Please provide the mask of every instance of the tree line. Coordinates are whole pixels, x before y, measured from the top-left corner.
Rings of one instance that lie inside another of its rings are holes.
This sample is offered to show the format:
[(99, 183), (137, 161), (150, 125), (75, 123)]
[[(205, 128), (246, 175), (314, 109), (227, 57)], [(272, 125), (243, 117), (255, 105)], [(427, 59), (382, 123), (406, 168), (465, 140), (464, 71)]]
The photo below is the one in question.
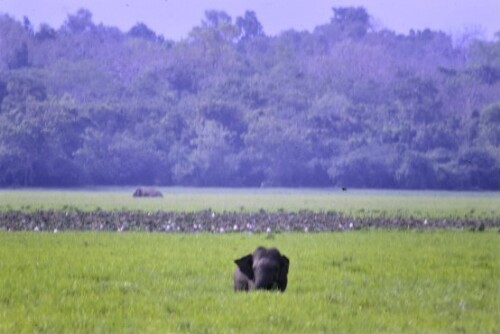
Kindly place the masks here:
[(333, 8), (331, 20), (310, 32), (289, 30), (274, 36), (266, 35), (255, 13), (250, 11), (235, 19), (220, 11), (207, 11), (204, 19), (183, 40), (173, 41), (156, 33), (143, 23), (138, 23), (127, 32), (92, 21), (92, 13), (84, 9), (70, 15), (60, 28), (43, 24), (35, 29), (27, 17), (20, 22), (5, 14), (0, 15), (0, 186), (133, 185), (138, 184), (249, 187), (262, 186), (433, 189), (500, 189), (500, 34), (493, 41), (470, 37), (455, 42), (448, 34), (427, 29), (402, 35), (386, 29), (377, 29), (365, 9), (350, 7)]

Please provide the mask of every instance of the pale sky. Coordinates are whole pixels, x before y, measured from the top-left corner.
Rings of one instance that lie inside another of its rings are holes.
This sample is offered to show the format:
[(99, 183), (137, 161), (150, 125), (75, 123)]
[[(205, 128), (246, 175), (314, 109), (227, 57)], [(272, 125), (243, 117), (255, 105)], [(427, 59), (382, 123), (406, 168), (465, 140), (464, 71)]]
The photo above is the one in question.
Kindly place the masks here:
[(178, 40), (185, 37), (194, 26), (199, 25), (207, 9), (223, 10), (234, 18), (242, 15), (247, 10), (254, 10), (267, 35), (274, 35), (288, 29), (312, 31), (315, 26), (328, 22), (332, 15), (331, 7), (363, 6), (374, 19), (379, 27), (384, 27), (406, 35), (410, 29), (421, 30), (427, 28), (434, 30), (440, 30), (455, 36), (465, 32), (481, 32), (483, 38), (492, 39), (496, 31), (500, 31), (500, 0), (0, 0), (0, 11), (21, 20), (23, 16), (27, 16), (35, 27), (44, 22), (57, 29), (66, 19), (68, 14), (74, 14), (80, 7), (92, 11), (94, 23), (118, 27), (125, 32), (138, 22), (143, 22), (156, 32), (168, 39)]

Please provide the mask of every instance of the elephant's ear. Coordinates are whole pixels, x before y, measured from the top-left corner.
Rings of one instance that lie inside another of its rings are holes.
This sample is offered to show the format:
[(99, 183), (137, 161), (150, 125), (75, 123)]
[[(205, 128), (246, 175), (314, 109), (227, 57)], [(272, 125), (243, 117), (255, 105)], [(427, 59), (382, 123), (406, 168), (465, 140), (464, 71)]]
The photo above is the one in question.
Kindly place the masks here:
[(288, 280), (287, 277), (288, 272), (289, 268), (289, 260), (286, 256), (282, 255), (280, 259), (280, 267), (281, 267), (277, 283), (279, 289), (283, 292), (286, 290)]
[(281, 263), (281, 266), (284, 273), (288, 273), (289, 265), (289, 260), (286, 256), (282, 255), (280, 263)]
[(253, 258), (251, 254), (248, 255), (234, 261), (242, 273), (243, 272), (249, 279), (253, 280), (254, 279), (253, 264)]

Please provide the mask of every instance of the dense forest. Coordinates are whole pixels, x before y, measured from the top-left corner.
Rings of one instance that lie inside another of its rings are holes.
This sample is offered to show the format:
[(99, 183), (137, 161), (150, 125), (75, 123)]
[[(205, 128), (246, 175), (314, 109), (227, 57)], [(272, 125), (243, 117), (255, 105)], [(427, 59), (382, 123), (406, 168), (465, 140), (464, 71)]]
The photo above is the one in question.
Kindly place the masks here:
[(254, 12), (249, 11), (235, 19), (221, 11), (207, 11), (204, 19), (184, 40), (174, 41), (157, 34), (144, 23), (138, 23), (127, 32), (92, 21), (92, 13), (84, 8), (69, 16), (59, 29), (43, 24), (35, 28), (26, 17), (22, 22), (0, 13), (0, 187), (41, 186), (134, 185), (140, 184), (248, 187), (261, 186), (500, 190), (500, 32), (492, 42), (468, 36), (458, 40), (440, 31), (411, 31), (405, 36), (376, 26), (364, 8), (334, 8), (329, 22), (318, 26), (311, 32), (290, 30), (268, 37)]

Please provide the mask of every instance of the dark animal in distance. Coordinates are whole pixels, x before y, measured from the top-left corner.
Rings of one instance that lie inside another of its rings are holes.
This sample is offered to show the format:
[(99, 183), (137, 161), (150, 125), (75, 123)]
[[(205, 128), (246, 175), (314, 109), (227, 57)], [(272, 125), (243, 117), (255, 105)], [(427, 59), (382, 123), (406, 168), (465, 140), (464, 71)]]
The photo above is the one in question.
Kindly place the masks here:
[(276, 248), (270, 248), (258, 247), (253, 254), (249, 254), (234, 261), (237, 266), (233, 274), (235, 291), (247, 291), (256, 289), (273, 290), (279, 290), (283, 293), (287, 286), (287, 276), (289, 268), (289, 260), (286, 256), (281, 254)]
[(163, 197), (163, 194), (158, 190), (154, 188), (140, 187), (138, 188), (137, 188), (133, 194), (133, 197)]

